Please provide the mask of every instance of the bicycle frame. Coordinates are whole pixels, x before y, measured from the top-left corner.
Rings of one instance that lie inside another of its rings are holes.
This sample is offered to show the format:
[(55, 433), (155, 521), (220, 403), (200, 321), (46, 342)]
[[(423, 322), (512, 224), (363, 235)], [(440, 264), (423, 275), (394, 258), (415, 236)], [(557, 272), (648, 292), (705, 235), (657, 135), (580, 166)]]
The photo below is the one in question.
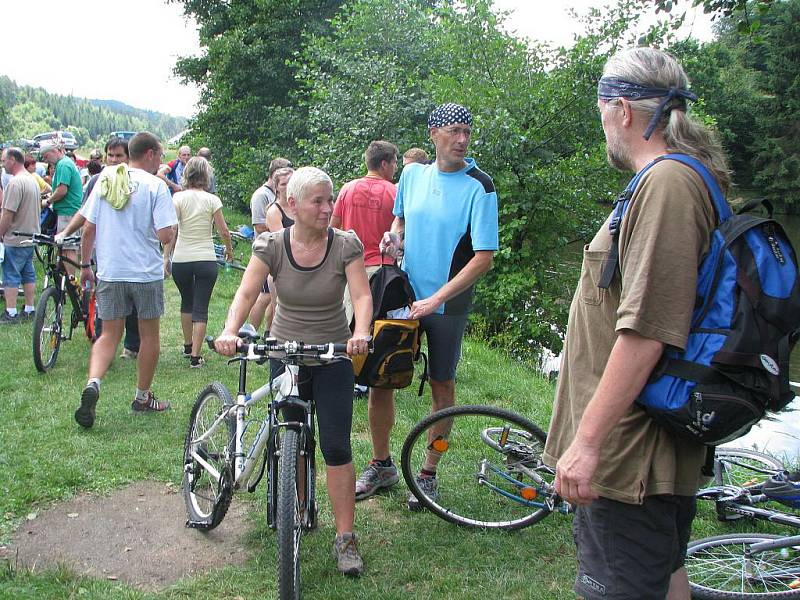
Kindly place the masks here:
[[(303, 431), (307, 435), (313, 435), (313, 403), (300, 399), (297, 381), (299, 366), (287, 363), (285, 372), (252, 392), (246, 392), (246, 378), (247, 362), (251, 360), (259, 360), (263, 358), (253, 352), (252, 347), (248, 356), (232, 358), (228, 363), (240, 361), (239, 387), (235, 402), (228, 411), (221, 413), (208, 430), (195, 442), (202, 442), (214, 434), (230, 417), (235, 417), (234, 451), (234, 489), (240, 489), (246, 486), (266, 445), (273, 437), (278, 428), (287, 427)], [(276, 394), (270, 403), (269, 410), (249, 448), (245, 447), (244, 436), (247, 426), (245, 418), (248, 408), (272, 393)], [(278, 418), (279, 411), (283, 408), (292, 406), (305, 410), (306, 422), (281, 422)], [(192, 455), (218, 482), (223, 475), (193, 450)]]

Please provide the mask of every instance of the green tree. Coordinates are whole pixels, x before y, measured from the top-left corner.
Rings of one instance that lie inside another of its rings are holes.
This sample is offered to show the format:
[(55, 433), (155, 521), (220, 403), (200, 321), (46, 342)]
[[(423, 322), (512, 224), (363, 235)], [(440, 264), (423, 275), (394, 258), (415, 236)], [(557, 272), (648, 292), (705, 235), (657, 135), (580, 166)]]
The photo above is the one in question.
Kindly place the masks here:
[(200, 88), (200, 111), (191, 124), (194, 143), (209, 146), (213, 151), (222, 194), (234, 203), (248, 201), (251, 193), (265, 178), (266, 165), (275, 154), (282, 154), (295, 158), (298, 154), (296, 140), (305, 136), (305, 115), (295, 108), (292, 93), (296, 88), (295, 67), (288, 63), (301, 46), (301, 34), (322, 34), (328, 30), (328, 22), (341, 4), (341, 0), (238, 0), (231, 2), (218, 2), (211, 0), (170, 0), (183, 7), (184, 13), (198, 21), (200, 42), (203, 52), (199, 57), (185, 57), (178, 61), (176, 72), (184, 81), (196, 83)]
[(383, 138), (405, 146), (427, 146), (426, 116), (435, 105), (451, 100), (470, 107), (475, 117), (471, 150), (480, 167), (492, 175), (500, 198), (501, 246), (492, 272), (481, 280), (477, 301), (482, 327), (499, 342), (507, 342), (523, 354), (541, 344), (558, 349), (567, 314), (566, 301), (576, 280), (575, 264), (564, 251), (568, 244), (591, 236), (606, 210), (597, 200), (611, 202), (619, 184), (619, 176), (606, 165), (602, 132), (596, 114), (596, 83), (608, 52), (630, 37), (629, 28), (644, 8), (644, 2), (623, 2), (603, 15), (596, 11), (587, 18), (587, 33), (569, 50), (529, 44), (506, 33), (502, 17), (495, 14), (489, 1), (421, 3), (410, 0), (363, 0), (347, 5), (333, 21), (330, 36), (309, 36), (296, 63), (305, 86), (298, 98), (308, 107), (309, 137), (301, 143), (310, 161), (329, 170), (338, 183), (362, 173), (361, 154), (370, 139)]

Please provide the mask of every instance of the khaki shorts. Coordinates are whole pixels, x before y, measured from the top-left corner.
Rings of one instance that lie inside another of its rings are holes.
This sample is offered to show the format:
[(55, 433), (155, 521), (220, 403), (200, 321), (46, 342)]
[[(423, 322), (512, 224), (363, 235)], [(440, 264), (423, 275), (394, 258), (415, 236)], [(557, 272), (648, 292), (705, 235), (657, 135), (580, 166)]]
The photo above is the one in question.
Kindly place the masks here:
[[(354, 313), (351, 297), (349, 291), (349, 286), (345, 286), (343, 302), (347, 319), (348, 325), (351, 323)], [(380, 269), (380, 265), (366, 266), (367, 278), (369, 278)]]
[[(64, 230), (71, 221), (74, 215), (58, 215), (57, 218), (56, 233), (59, 233)], [(69, 250), (78, 250), (80, 246), (77, 244), (65, 244), (62, 249)], [(77, 229), (72, 235), (81, 235), (81, 229)]]

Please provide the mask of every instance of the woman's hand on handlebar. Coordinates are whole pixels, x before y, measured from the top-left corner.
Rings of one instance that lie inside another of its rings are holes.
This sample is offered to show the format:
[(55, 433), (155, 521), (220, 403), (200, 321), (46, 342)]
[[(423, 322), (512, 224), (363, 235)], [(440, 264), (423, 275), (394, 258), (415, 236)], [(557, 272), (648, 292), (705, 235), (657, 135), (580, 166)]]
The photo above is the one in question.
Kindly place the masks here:
[(214, 347), (217, 352), (225, 356), (231, 356), (235, 355), (239, 347), (242, 343), (242, 340), (236, 335), (224, 332), (214, 340)]
[(365, 354), (369, 352), (369, 343), (372, 337), (368, 335), (355, 335), (347, 341), (347, 352), (349, 356)]

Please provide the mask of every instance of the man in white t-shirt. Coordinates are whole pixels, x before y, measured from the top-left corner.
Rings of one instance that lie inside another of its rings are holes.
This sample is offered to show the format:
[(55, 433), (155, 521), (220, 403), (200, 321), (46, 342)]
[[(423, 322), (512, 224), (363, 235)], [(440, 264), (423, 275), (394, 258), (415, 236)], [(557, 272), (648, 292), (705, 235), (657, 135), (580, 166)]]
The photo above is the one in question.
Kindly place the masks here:
[[(97, 262), (97, 311), (104, 324), (102, 334), (93, 346), (90, 359), (88, 381), (75, 414), (75, 421), (86, 429), (93, 426), (95, 418), (95, 407), (98, 400), (101, 380), (113, 359), (123, 331), (125, 319), (133, 310), (137, 311), (141, 341), (137, 366), (137, 390), (131, 406), (134, 412), (160, 412), (169, 408), (169, 403), (158, 401), (150, 388), (158, 361), (160, 344), (159, 333), (160, 318), (164, 313), (163, 260), (159, 244), (167, 244), (172, 240), (177, 219), (171, 197), (165, 183), (155, 176), (159, 166), (162, 148), (157, 136), (143, 132), (133, 136), (128, 145), (130, 166), (119, 165), (105, 168), (81, 212), (86, 221), (81, 242), (84, 256), (91, 256), (91, 249), (95, 247)], [(95, 284), (90, 264), (82, 264), (81, 285)]]

